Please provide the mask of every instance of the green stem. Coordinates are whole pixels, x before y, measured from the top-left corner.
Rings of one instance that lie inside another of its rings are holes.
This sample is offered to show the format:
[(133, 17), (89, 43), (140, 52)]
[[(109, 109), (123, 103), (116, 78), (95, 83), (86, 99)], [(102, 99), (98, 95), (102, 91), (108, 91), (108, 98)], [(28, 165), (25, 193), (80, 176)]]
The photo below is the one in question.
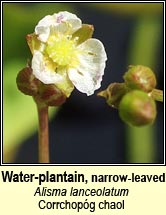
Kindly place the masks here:
[(48, 106), (44, 105), (41, 104), (36, 102), (37, 106), (38, 114), (39, 125), (38, 138), (38, 143), (39, 163), (49, 163), (49, 140), (48, 133), (49, 135), (48, 126)]
[[(156, 58), (157, 60), (156, 53), (158, 53), (159, 46), (158, 45), (160, 40), (161, 34), (161, 30), (162, 28), (159, 16), (153, 16), (149, 17), (145, 15), (140, 17), (136, 26), (135, 24), (135, 30), (133, 34), (131, 45), (130, 55), (128, 60), (131, 65), (143, 65), (147, 66), (151, 68), (155, 68)], [(127, 156), (129, 163), (152, 163), (156, 162), (156, 134), (155, 125), (151, 126), (147, 126), (139, 128), (135, 127), (127, 127)]]
[(163, 102), (163, 91), (158, 89), (153, 89), (151, 93), (150, 94), (153, 99), (160, 102)]

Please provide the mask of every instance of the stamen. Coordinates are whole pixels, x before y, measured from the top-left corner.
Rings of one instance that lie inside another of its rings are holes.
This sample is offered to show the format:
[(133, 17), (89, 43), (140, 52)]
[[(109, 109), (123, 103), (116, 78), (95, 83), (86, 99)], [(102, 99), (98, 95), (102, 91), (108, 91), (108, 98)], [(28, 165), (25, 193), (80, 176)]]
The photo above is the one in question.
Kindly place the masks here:
[(61, 66), (65, 66), (70, 65), (72, 64), (72, 60), (75, 59), (76, 51), (76, 49), (75, 40), (71, 40), (72, 36), (70, 35), (62, 36), (64, 35), (56, 35), (58, 36), (53, 35), (51, 36), (50, 36), (48, 40), (48, 44), (46, 48), (46, 51), (50, 58), (59, 65)]

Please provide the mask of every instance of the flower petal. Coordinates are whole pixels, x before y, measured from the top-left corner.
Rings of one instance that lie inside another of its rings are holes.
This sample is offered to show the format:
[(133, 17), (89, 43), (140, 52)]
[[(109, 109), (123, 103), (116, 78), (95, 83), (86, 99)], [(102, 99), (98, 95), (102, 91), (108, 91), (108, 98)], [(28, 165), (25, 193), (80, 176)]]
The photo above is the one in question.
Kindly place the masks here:
[(68, 23), (69, 27), (69, 32), (67, 33), (72, 34), (75, 32), (80, 28), (81, 28), (82, 24), (82, 21), (74, 14), (70, 13), (66, 11), (63, 12), (59, 12), (57, 15), (57, 20), (58, 20), (60, 16), (61, 18), (61, 23), (65, 22)]
[[(95, 90), (99, 88), (101, 85), (102, 77), (104, 73), (105, 66), (105, 62), (107, 59), (106, 53), (103, 45), (99, 40), (95, 39), (89, 39), (77, 47), (79, 48), (79, 62), (80, 63), (74, 71), (72, 69), (69, 73), (69, 77), (77, 89), (81, 91), (82, 92), (87, 93), (87, 95), (89, 95), (93, 94)], [(77, 75), (76, 73), (77, 70)]]
[(81, 92), (84, 93), (86, 93), (88, 96), (93, 94), (94, 92), (94, 85), (93, 81), (90, 76), (83, 75), (79, 73), (78, 73), (77, 69), (72, 68), (74, 69), (69, 69), (68, 72), (69, 78), (77, 89)]
[(52, 15), (48, 15), (41, 19), (35, 28), (35, 32), (38, 36), (39, 40), (43, 41), (41, 42), (46, 42), (50, 34), (51, 33), (58, 32), (64, 34), (64, 33), (71, 34), (72, 34), (80, 28), (81, 28), (82, 24), (81, 20), (74, 14), (64, 11), (65, 12), (60, 12), (56, 14), (56, 13)]
[(55, 70), (51, 68), (48, 64), (48, 63), (44, 58), (43, 54), (41, 52), (37, 51), (35, 51), (34, 54), (32, 61), (32, 67), (33, 73), (37, 79), (38, 79), (45, 84), (54, 84), (68, 97), (69, 97), (74, 88), (74, 86), (68, 77), (68, 75), (65, 68), (58, 68), (56, 72), (55, 71)]
[(44, 57), (42, 53), (38, 51), (35, 51), (32, 59), (32, 67), (33, 73), (37, 79), (38, 79), (42, 82), (46, 84), (48, 84), (57, 83), (63, 80), (63, 77), (59, 74), (56, 73), (53, 69), (49, 68), (44, 59)]
[(52, 26), (56, 25), (56, 16), (54, 15), (50, 16), (52, 15), (48, 15), (44, 17), (44, 18), (40, 20), (35, 28), (35, 32), (38, 36), (39, 40), (43, 41), (41, 42), (46, 42), (49, 36), (50, 32), (50, 26)]

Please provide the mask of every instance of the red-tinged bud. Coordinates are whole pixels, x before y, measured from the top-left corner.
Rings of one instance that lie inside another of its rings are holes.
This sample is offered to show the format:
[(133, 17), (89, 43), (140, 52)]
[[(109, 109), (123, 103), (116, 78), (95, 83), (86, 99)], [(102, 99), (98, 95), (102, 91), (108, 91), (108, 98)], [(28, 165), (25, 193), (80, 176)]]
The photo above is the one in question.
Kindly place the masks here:
[(40, 81), (37, 79), (35, 77), (32, 73), (32, 71), (31, 67), (28, 66), (26, 67), (19, 72), (16, 79), (17, 86), (19, 90), (23, 93), (27, 95), (33, 96), (36, 95), (36, 94), (38, 90), (39, 84), (40, 86)]
[(63, 104), (66, 100), (66, 96), (53, 84), (42, 84), (40, 87), (39, 93), (39, 97), (40, 101), (41, 101), (48, 105), (49, 106), (59, 106)]
[(128, 124), (134, 126), (142, 126), (147, 125), (153, 123), (156, 117), (156, 105), (154, 100), (150, 97), (149, 97), (147, 93), (138, 90), (135, 90), (128, 92), (122, 99), (119, 105), (119, 114), (122, 120)]
[(127, 86), (132, 89), (136, 89), (141, 90), (145, 92), (151, 92), (156, 86), (156, 79), (155, 75), (152, 70), (148, 67), (142, 66), (143, 65), (139, 65), (135, 66), (130, 66), (128, 71), (125, 73), (123, 77)]
[(63, 94), (61, 90), (57, 88), (54, 84), (45, 84), (40, 81), (41, 80), (36, 79), (32, 72), (32, 70), (30, 66), (27, 66), (27, 67), (21, 70), (18, 74), (16, 80), (18, 89), (23, 93), (30, 96), (33, 96), (35, 101), (38, 103), (43, 104), (49, 106), (59, 106), (63, 104), (66, 100), (66, 96)]

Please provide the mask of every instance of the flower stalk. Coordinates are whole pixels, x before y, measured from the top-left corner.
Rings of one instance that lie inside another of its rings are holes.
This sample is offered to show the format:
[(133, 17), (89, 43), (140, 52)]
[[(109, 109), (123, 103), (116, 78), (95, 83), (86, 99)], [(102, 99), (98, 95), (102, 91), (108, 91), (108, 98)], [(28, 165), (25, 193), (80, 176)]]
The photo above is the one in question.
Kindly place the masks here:
[(36, 102), (38, 114), (39, 127), (38, 132), (38, 162), (41, 163), (48, 163), (50, 162), (49, 157), (49, 136), (48, 119), (48, 106), (43, 104), (39, 103)]
[(158, 89), (153, 89), (151, 93), (150, 94), (151, 97), (155, 100), (161, 102), (163, 102), (163, 91)]

